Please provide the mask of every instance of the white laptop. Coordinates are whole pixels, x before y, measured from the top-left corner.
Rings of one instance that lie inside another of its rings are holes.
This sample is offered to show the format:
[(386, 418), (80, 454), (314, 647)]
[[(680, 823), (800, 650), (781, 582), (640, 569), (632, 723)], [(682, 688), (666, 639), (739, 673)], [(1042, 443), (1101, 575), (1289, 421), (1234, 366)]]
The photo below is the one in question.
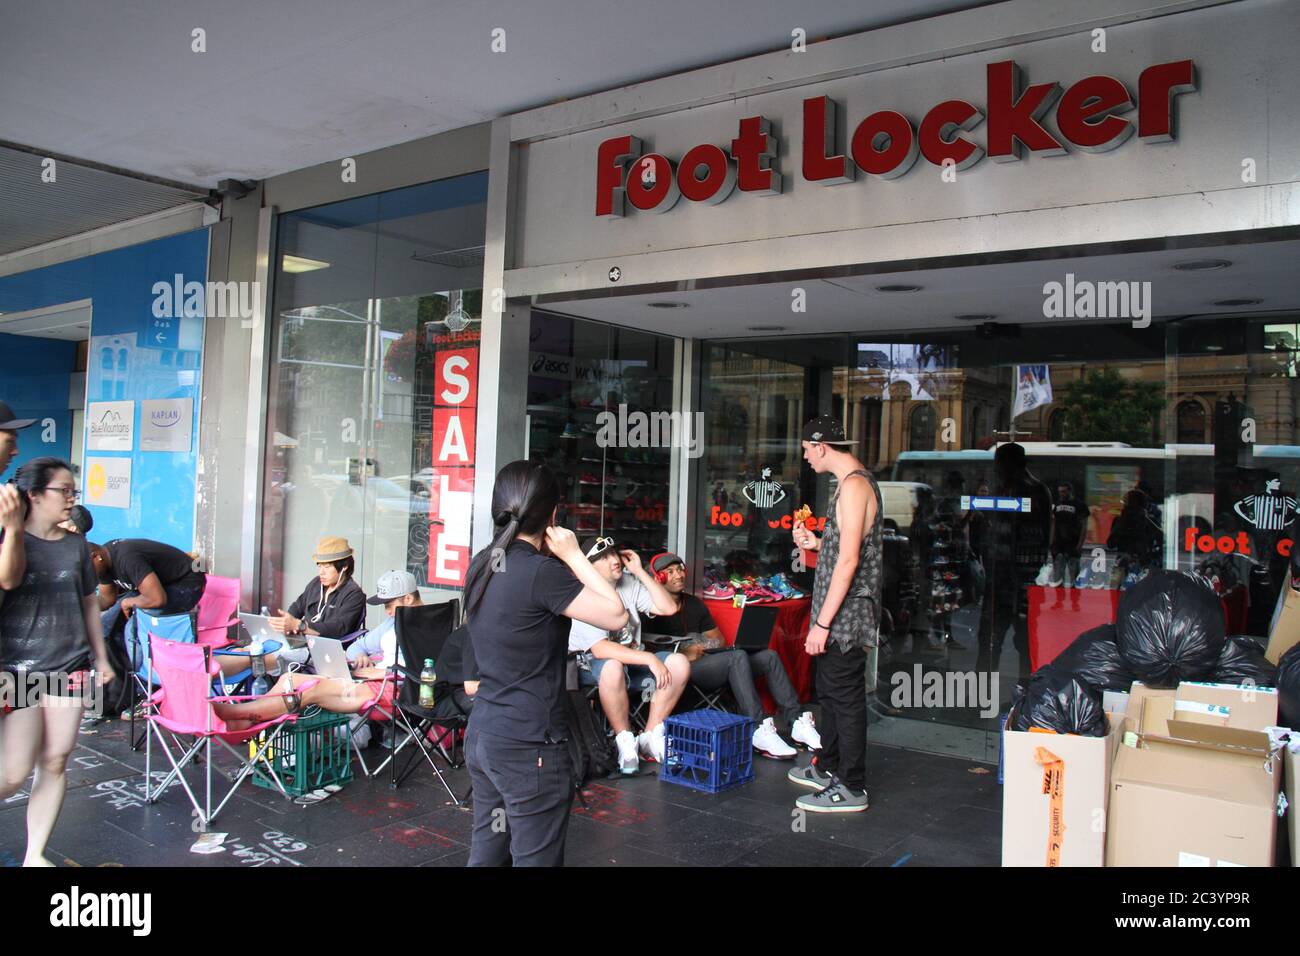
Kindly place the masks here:
[(311, 652), (311, 658), (316, 674), (325, 677), (350, 681), (354, 679), (351, 673), (347, 656), (342, 644), (339, 640), (320, 636), (311, 636), (306, 640)]
[(287, 635), (275, 631), (271, 625), (269, 616), (249, 613), (239, 612), (238, 617), (240, 624), (253, 641), (277, 641), (281, 646), (300, 647), (306, 645), (303, 636)]

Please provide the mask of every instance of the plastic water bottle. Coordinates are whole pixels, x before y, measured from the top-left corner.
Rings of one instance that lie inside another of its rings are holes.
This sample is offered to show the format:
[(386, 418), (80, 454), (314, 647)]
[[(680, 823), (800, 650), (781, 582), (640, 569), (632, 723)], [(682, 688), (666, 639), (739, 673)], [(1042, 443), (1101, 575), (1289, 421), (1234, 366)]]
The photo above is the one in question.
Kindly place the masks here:
[(419, 706), (424, 709), (431, 709), (434, 705), (434, 686), (436, 679), (433, 659), (425, 659), (423, 668), (420, 674)]
[(263, 644), (259, 641), (253, 641), (246, 649), (250, 659), (250, 666), (254, 676), (251, 688), (251, 694), (261, 696), (269, 693), (270, 685), (265, 672), (265, 664), (263, 658)]

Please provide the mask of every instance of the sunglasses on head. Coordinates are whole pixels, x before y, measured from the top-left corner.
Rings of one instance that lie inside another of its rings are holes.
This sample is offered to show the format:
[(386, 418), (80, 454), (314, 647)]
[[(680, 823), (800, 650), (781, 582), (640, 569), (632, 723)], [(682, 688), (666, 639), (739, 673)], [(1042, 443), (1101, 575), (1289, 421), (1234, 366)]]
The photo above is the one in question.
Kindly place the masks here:
[(590, 549), (584, 555), (590, 559), (603, 553), (613, 547), (616, 541), (611, 537), (598, 537)]

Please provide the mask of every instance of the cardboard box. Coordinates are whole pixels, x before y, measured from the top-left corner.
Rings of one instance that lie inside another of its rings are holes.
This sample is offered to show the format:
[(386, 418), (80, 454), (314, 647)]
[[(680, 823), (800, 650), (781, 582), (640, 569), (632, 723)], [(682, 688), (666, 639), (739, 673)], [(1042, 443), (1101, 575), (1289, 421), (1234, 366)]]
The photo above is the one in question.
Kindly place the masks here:
[(1111, 774), (1106, 860), (1108, 866), (1272, 866), (1276, 852), (1276, 809), (1282, 763), (1263, 728), (1276, 723), (1277, 695), (1272, 689), (1185, 682), (1175, 691), (1153, 689), (1134, 683), (1125, 720), (1125, 740), (1135, 741), (1137, 746), (1119, 745)]
[(1266, 659), (1276, 666), (1284, 653), (1300, 641), (1300, 591), (1290, 586), (1290, 578), (1289, 573), (1280, 592), (1269, 630), (1270, 637), (1266, 652)]
[[(1005, 730), (1003, 746), (1004, 771), (1003, 800), (1002, 866), (1049, 866), (1049, 844), (1056, 838), (1054, 861), (1058, 866), (1102, 866), (1105, 858), (1106, 816), (1110, 770), (1124, 727), (1124, 715), (1108, 714), (1109, 733), (1105, 738)], [(1048, 768), (1035, 757), (1041, 747), (1045, 761), (1055, 755), (1062, 763), (1059, 793), (1053, 794), (1046, 778)]]

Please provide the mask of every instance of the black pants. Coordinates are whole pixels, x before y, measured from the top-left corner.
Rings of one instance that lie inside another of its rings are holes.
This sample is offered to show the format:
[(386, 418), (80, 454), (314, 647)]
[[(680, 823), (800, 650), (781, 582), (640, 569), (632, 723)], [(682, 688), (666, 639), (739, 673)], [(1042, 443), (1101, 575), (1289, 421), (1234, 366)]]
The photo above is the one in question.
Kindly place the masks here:
[(816, 691), (821, 710), (819, 725), (823, 746), (817, 757), (817, 767), (824, 772), (838, 776), (842, 782), (855, 791), (865, 790), (867, 713), (866, 704), (866, 651), (860, 645), (846, 652), (833, 643), (828, 643), (826, 652), (816, 658)]
[(565, 842), (573, 793), (571, 764), (566, 743), (541, 744), (520, 742), (475, 730), (472, 723), (466, 737), (466, 759), (472, 783), (474, 817), (469, 866), (559, 866), (563, 865)]
[(981, 614), (978, 640), (977, 671), (991, 673), (998, 672), (1006, 632), (1009, 627), (1013, 629), (1013, 640), (1018, 658), (1017, 681), (1024, 682), (1029, 678), (1030, 670), (1027, 612), (1027, 597), (1024, 589), (1015, 576), (990, 574), (985, 592)]

